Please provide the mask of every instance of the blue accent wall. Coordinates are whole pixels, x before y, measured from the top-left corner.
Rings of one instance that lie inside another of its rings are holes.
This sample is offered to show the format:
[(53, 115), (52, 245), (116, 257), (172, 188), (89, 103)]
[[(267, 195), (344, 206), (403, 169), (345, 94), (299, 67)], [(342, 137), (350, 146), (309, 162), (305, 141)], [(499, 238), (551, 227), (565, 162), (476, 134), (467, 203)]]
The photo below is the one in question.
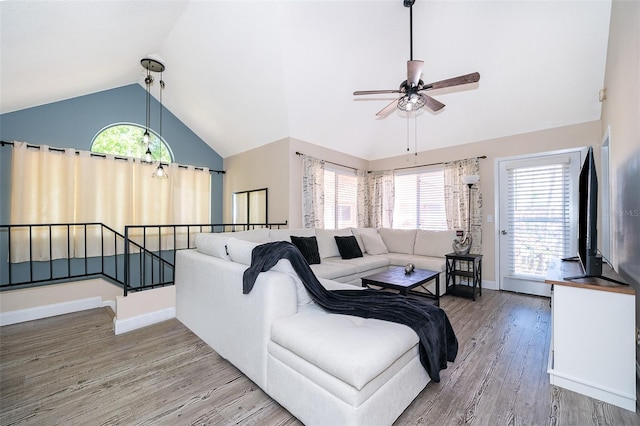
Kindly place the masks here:
[[(0, 115), (0, 139), (4, 141), (22, 141), (37, 145), (46, 145), (62, 148), (71, 148), (89, 151), (94, 137), (99, 131), (110, 124), (124, 122), (144, 125), (146, 90), (137, 83), (125, 86), (92, 94)], [(224, 159), (210, 147), (168, 110), (163, 107), (163, 127), (162, 136), (170, 147), (174, 156), (174, 161), (181, 164), (207, 167), (211, 169), (222, 170)], [(9, 223), (10, 204), (10, 180), (12, 147), (0, 147), (0, 223)], [(223, 189), (222, 174), (212, 173), (211, 219), (213, 223), (221, 223), (223, 216), (222, 195)], [(152, 96), (151, 127), (158, 134), (159, 104)]]

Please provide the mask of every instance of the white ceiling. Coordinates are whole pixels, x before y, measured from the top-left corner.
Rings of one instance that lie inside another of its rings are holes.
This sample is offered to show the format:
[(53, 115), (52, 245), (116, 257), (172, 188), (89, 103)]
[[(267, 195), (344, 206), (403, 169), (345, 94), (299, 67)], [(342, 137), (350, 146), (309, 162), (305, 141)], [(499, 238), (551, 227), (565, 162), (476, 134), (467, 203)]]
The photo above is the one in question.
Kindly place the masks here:
[[(406, 77), (406, 62), (409, 58), (409, 11), (400, 0), (299, 1), (25, 1), (0, 1), (0, 112), (4, 113), (143, 81), (144, 71), (138, 61), (145, 56), (156, 56), (166, 64), (164, 105), (224, 158), (289, 136), (369, 160), (401, 155), (407, 147), (407, 121), (395, 113), (381, 121), (374, 115), (394, 98), (374, 95), (366, 99), (352, 97), (354, 90), (395, 89)], [(600, 119), (599, 91), (603, 86), (611, 1), (417, 1), (414, 7), (414, 59), (425, 60), (423, 81), (430, 82), (478, 71), (482, 78), (476, 86), (430, 93), (448, 107), (436, 114), (427, 111), (418, 118), (418, 150), (426, 150)]]

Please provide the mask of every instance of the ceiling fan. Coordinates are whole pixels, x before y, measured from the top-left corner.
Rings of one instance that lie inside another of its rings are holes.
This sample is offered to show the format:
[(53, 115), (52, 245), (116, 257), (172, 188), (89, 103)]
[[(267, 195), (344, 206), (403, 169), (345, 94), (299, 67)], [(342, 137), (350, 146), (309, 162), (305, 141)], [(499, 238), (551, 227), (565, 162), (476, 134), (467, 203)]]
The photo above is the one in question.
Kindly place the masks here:
[(410, 112), (416, 111), (426, 106), (431, 110), (435, 112), (441, 110), (445, 105), (424, 92), (431, 90), (456, 86), (465, 84), (478, 82), (480, 78), (480, 74), (476, 72), (432, 83), (426, 84), (420, 79), (422, 73), (424, 62), (420, 60), (413, 60), (413, 38), (412, 7), (416, 0), (403, 0), (403, 6), (410, 8), (410, 59), (407, 63), (407, 79), (401, 83), (399, 89), (391, 90), (379, 90), (359, 91), (353, 92), (353, 96), (380, 94), (400, 94), (401, 96), (389, 104), (375, 115), (381, 118), (385, 118), (396, 108), (403, 111)]

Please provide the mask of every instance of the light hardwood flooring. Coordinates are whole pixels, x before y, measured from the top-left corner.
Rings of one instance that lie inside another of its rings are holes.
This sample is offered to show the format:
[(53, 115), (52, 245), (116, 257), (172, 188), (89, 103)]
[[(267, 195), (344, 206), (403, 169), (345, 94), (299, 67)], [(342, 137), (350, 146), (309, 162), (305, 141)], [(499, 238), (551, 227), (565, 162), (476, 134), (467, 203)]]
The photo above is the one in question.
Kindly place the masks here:
[[(110, 311), (101, 308), (0, 328), (0, 425), (222, 425), (296, 425), (300, 423), (234, 367), (218, 355), (178, 321), (172, 320), (118, 336), (113, 335)], [(476, 302), (450, 296), (441, 298), (441, 305), (449, 315), (460, 344), (459, 356), (442, 374), (441, 383), (429, 383), (397, 421), (396, 425), (640, 425), (640, 415), (551, 385), (546, 369), (549, 346), (550, 316), (549, 299), (486, 290)]]

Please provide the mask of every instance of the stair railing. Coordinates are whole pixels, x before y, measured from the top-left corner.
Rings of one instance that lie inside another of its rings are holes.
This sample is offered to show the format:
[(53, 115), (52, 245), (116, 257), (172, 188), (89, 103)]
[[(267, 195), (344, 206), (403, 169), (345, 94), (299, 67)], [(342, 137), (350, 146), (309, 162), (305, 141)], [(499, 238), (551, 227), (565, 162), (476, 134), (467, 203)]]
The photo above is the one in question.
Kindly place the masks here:
[[(98, 222), (79, 223), (23, 224), (0, 225), (0, 290), (19, 288), (36, 284), (54, 283), (96, 276), (104, 276), (117, 283), (124, 285), (124, 259), (117, 257), (118, 249), (125, 246), (124, 236), (108, 226)], [(98, 246), (97, 238), (100, 242)], [(113, 252), (113, 256), (108, 255)]]
[(52, 284), (91, 277), (102, 276), (123, 287), (125, 297), (129, 291), (139, 291), (173, 284), (175, 257), (175, 250), (195, 248), (195, 234), (203, 232), (234, 232), (260, 228), (280, 228), (288, 223), (268, 224), (184, 224), (160, 225), (126, 225), (124, 235), (103, 223), (95, 222), (81, 223), (27, 224), (0, 225), (0, 290), (18, 289), (38, 285)]

